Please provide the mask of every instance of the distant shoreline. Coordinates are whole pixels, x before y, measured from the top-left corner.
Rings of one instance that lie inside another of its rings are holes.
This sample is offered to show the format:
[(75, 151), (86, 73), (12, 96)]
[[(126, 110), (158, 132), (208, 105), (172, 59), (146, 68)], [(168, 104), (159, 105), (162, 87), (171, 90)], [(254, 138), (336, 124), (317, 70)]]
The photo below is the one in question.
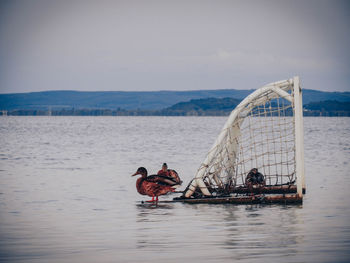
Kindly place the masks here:
[[(161, 111), (144, 111), (146, 110), (125, 111), (121, 112), (108, 110), (86, 110), (79, 111), (81, 110), (75, 110), (72, 112), (63, 111), (65, 112), (57, 111), (29, 110), (0, 111), (0, 116), (6, 117), (7, 116), (43, 116), (66, 117), (70, 116), (85, 117), (83, 116), (102, 117), (106, 116), (115, 117), (168, 117), (225, 117), (229, 116), (230, 112), (187, 112), (168, 114), (162, 114)], [(305, 117), (350, 117), (350, 111), (314, 111), (304, 110), (303, 115)]]

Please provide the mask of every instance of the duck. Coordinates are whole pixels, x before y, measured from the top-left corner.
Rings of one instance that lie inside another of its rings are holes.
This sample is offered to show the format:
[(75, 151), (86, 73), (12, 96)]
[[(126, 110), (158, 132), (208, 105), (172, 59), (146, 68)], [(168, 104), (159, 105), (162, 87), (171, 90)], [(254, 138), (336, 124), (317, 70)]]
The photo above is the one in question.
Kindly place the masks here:
[(160, 175), (152, 175), (148, 176), (147, 169), (143, 167), (139, 167), (135, 173), (131, 176), (141, 175), (141, 177), (137, 179), (136, 183), (136, 187), (139, 194), (144, 195), (149, 195), (153, 199), (146, 202), (158, 202), (158, 196), (167, 194), (167, 193), (176, 191), (174, 190), (181, 185), (174, 178), (166, 176)]
[(178, 174), (175, 170), (170, 169), (169, 168), (165, 174), (163, 171), (159, 171), (157, 175), (158, 176), (165, 177), (169, 178), (169, 177), (173, 179), (171, 180), (175, 180), (173, 181), (180, 185), (182, 184), (182, 182)]

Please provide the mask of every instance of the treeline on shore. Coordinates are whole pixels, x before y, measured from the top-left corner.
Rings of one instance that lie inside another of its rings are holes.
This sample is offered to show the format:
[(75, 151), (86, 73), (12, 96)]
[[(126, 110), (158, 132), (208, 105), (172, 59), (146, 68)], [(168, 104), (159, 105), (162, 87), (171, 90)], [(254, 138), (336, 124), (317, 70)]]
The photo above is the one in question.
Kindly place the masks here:
[[(160, 110), (147, 110), (141, 109), (131, 110), (127, 110), (119, 108), (115, 109), (92, 109), (70, 108), (72, 109), (62, 108), (34, 109), (21, 109), (6, 111), (4, 110), (0, 111), (0, 115), (17, 116), (226, 116), (240, 103), (240, 99), (228, 98), (209, 98), (203, 99), (191, 100), (187, 102), (181, 102), (167, 108)], [(314, 102), (304, 105), (304, 116), (350, 117), (350, 102), (343, 102), (328, 100), (330, 101)], [(291, 111), (286, 115), (292, 115)]]
[[(5, 112), (0, 110), (0, 115), (13, 116), (228, 116), (230, 112), (224, 111), (205, 111), (201, 110), (193, 111), (167, 111), (159, 110), (161, 111), (143, 110), (120, 110), (98, 109), (76, 109), (64, 110), (59, 110), (14, 110)], [(313, 116), (336, 117), (350, 117), (350, 111), (336, 111), (314, 110), (310, 110), (304, 109), (303, 114), (305, 116)]]
[(174, 111), (166, 110), (139, 110), (141, 109), (133, 110), (127, 110), (119, 109), (115, 110), (105, 109), (72, 109), (42, 110), (20, 109), (21, 110), (0, 111), (0, 115), (15, 116), (225, 116), (229, 114), (229, 112), (220, 110), (214, 111), (206, 111), (200, 110), (184, 111), (178, 110)]

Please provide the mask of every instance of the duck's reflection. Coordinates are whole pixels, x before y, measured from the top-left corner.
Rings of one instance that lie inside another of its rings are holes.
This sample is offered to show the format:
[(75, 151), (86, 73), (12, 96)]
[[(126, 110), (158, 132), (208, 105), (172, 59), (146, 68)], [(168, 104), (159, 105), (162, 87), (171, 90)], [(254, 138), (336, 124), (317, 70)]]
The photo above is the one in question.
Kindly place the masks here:
[(136, 232), (137, 236), (136, 240), (137, 242), (136, 246), (138, 249), (142, 248), (146, 248), (150, 249), (159, 250), (159, 248), (168, 246), (168, 241), (169, 237), (167, 229), (174, 215), (172, 211), (173, 211), (173, 204), (155, 203), (143, 203), (137, 205), (137, 215), (136, 219), (137, 227)]
[(148, 203), (144, 202), (136, 205), (138, 209), (138, 211), (146, 211), (155, 209), (162, 210), (169, 210), (173, 209), (173, 205), (169, 204), (156, 202)]

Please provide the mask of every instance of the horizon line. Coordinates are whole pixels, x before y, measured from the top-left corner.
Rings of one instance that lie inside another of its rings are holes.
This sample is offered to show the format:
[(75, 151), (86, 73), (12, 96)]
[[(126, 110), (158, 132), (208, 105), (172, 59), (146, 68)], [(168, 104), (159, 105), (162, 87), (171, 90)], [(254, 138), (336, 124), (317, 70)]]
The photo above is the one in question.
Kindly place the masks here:
[[(207, 91), (221, 91), (225, 90), (230, 91), (228, 90), (245, 91), (253, 91), (257, 89), (237, 89), (231, 88), (233, 89), (208, 89), (188, 90), (158, 90), (138, 91), (134, 91), (114, 90), (104, 90), (100, 91), (94, 90), (96, 91), (76, 90), (49, 90), (37, 91), (17, 92), (0, 92), (0, 95), (22, 94), (38, 93), (51, 92), (71, 92), (92, 93), (104, 93), (108, 92), (129, 93), (143, 93), (164, 92), (186, 92)], [(327, 91), (315, 89), (302, 89), (305, 90), (309, 90), (322, 92), (331, 93), (350, 93), (350, 91)]]

